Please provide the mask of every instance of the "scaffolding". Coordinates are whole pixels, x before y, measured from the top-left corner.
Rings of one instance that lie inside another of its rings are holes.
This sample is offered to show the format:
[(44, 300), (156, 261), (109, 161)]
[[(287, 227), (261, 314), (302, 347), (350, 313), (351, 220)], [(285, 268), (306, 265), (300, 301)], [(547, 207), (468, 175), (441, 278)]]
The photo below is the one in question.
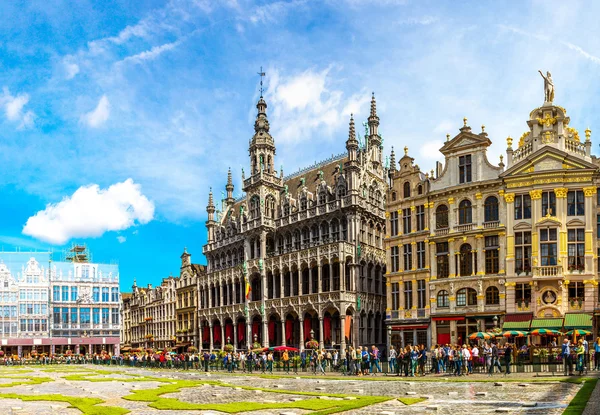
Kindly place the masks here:
[(81, 244), (73, 243), (71, 248), (67, 248), (63, 250), (63, 262), (82, 263), (87, 263), (92, 261), (92, 256), (88, 248), (85, 244)]

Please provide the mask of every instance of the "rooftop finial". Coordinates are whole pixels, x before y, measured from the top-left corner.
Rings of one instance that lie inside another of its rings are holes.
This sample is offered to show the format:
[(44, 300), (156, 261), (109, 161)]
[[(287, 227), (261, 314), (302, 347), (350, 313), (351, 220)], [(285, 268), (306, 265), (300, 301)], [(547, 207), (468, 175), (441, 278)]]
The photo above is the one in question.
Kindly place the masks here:
[(371, 107), (370, 115), (372, 116), (376, 116), (376, 102), (374, 94), (374, 92), (372, 92)]
[(228, 171), (227, 184), (228, 186), (233, 184), (232, 181), (232, 177), (231, 168), (229, 167)]
[(592, 132), (589, 127), (587, 129), (586, 127), (585, 133), (586, 141), (590, 141), (591, 136), (591, 132)]
[(467, 117), (464, 117), (463, 119), (464, 127), (468, 126), (467, 125), (467, 121), (468, 121)]
[(450, 141), (450, 134), (446, 134), (446, 141)]
[(404, 150), (405, 155), (408, 155), (408, 150), (410, 149), (406, 146), (405, 145)]
[(355, 124), (354, 123), (353, 114), (351, 114), (351, 116), (349, 126), (349, 135), (348, 139), (349, 141), (353, 141), (356, 140)]
[(260, 71), (258, 74), (260, 77), (260, 96), (263, 97), (263, 77), (267, 76), (266, 75), (266, 74), (263, 70), (262, 66), (260, 67)]
[(482, 133), (485, 132), (485, 125), (483, 125), (481, 126), (482, 132)]

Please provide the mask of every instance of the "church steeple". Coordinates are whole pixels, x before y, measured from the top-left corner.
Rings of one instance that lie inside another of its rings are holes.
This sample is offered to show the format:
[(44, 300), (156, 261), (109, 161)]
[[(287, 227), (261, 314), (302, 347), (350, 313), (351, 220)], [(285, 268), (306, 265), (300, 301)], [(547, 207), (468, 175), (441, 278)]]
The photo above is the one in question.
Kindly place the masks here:
[(227, 181), (226, 188), (227, 195), (226, 202), (228, 206), (233, 204), (234, 200), (233, 196), (234, 186), (232, 181), (232, 177), (231, 168), (229, 168), (228, 171)]
[(348, 139), (346, 142), (346, 146), (348, 153), (349, 161), (357, 161), (357, 153), (359, 146), (358, 140), (356, 139), (355, 122), (354, 124), (353, 114), (351, 114), (349, 125), (349, 134)]
[(256, 106), (257, 110), (257, 115), (254, 126), (255, 133), (251, 139), (249, 149), (251, 160), (251, 169), (252, 175), (258, 174), (262, 172), (275, 174), (274, 165), (275, 146), (274, 141), (269, 132), (270, 128), (266, 110), (268, 105), (261, 94)]
[(206, 209), (208, 214), (208, 218), (206, 222), (206, 226), (208, 231), (208, 244), (214, 241), (216, 221), (215, 223), (215, 207), (213, 199), (212, 187), (211, 189), (210, 187), (208, 204)]

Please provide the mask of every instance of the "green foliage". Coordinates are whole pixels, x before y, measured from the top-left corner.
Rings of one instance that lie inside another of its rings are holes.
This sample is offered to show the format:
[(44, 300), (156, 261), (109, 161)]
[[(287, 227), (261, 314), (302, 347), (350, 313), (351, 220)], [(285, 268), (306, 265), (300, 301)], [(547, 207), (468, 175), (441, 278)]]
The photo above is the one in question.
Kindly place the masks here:
[(397, 399), (399, 401), (406, 405), (411, 405), (416, 404), (422, 402), (426, 400), (426, 398), (420, 397), (402, 397)]
[(129, 410), (123, 408), (112, 406), (97, 406), (100, 404), (104, 403), (103, 399), (95, 398), (84, 398), (65, 396), (56, 394), (34, 395), (23, 395), (11, 393), (7, 393), (5, 394), (0, 394), (0, 398), (11, 399), (18, 399), (22, 401), (45, 401), (64, 402), (69, 403), (69, 407), (79, 409), (83, 414), (90, 415), (121, 415), (130, 412)]
[(7, 388), (15, 386), (28, 385), (36, 385), (48, 382), (54, 381), (54, 379), (47, 377), (34, 377), (12, 376), (4, 376), (5, 378), (14, 379), (23, 379), (23, 380), (7, 383), (0, 384), (0, 388)]
[(599, 379), (597, 378), (586, 378), (584, 384), (565, 410), (562, 415), (581, 415), (584, 411), (588, 401)]

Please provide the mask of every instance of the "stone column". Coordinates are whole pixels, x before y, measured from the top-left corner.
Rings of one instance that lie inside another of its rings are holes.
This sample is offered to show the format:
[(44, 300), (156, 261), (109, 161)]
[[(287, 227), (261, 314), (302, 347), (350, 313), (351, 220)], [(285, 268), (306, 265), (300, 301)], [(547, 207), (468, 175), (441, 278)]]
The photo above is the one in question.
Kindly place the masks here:
[(251, 350), (253, 341), (252, 334), (252, 324), (251, 320), (248, 319), (250, 318), (247, 314), (246, 329), (246, 335), (247, 351)]
[(453, 278), (457, 276), (458, 275), (458, 271), (456, 268), (456, 257), (455, 253), (454, 244), (455, 239), (453, 238), (449, 238), (448, 240), (449, 256), (449, 278)]
[(226, 341), (225, 336), (225, 330), (223, 322), (221, 325), (220, 323), (221, 333), (221, 350), (225, 349), (224, 348), (224, 345)]
[[(566, 220), (567, 210), (566, 201), (568, 190), (567, 188), (555, 188), (554, 192), (556, 196), (556, 212), (553, 212), (552, 216), (556, 216), (561, 224), (559, 230), (558, 258), (557, 265), (561, 265), (563, 272), (567, 270), (568, 258), (567, 236)], [(587, 230), (587, 222), (586, 224), (586, 232)]]
[(213, 348), (213, 326), (212, 322), (209, 322), (209, 348), (212, 352)]
[(340, 291), (346, 291), (346, 275), (345, 270), (346, 272), (345, 262), (340, 261), (339, 264), (340, 285)]
[(286, 346), (286, 328), (285, 326), (286, 320), (284, 319), (281, 320), (282, 332), (282, 345), (285, 346)]
[(475, 198), (476, 202), (472, 205), (472, 207), (475, 211), (473, 216), (473, 220), (474, 228), (478, 226), (483, 226), (484, 220), (485, 220), (484, 213), (482, 197), (483, 197), (481, 193), (479, 192), (475, 194)]
[[(515, 257), (514, 236), (514, 232), (513, 228), (514, 224), (514, 201), (515, 193), (505, 193), (502, 190), (498, 193), (503, 196), (506, 204), (505, 208), (506, 216), (506, 256), (505, 267), (506, 275), (515, 276)], [(499, 239), (503, 241), (504, 237)], [(501, 262), (500, 266), (503, 266)]]
[(232, 289), (232, 293), (233, 299), (232, 304), (238, 303), (237, 302), (237, 284), (234, 279)]
[(318, 291), (316, 292), (321, 293), (322, 293), (322, 266), (319, 262), (318, 265), (317, 271), (318, 279), (318, 288), (317, 286)]
[(437, 279), (437, 266), (436, 249), (435, 242), (431, 241), (428, 244), (429, 255), (430, 272), (430, 276), (431, 280), (433, 280)]
[(451, 320), (450, 323), (451, 345), (452, 344), (456, 344), (458, 339), (457, 332), (457, 323), (455, 320)]
[(333, 273), (333, 265), (331, 262), (331, 258), (329, 261), (329, 278), (328, 276), (329, 282), (329, 290), (330, 292), (333, 291), (333, 280), (334, 282)]
[(234, 321), (233, 324), (233, 336), (232, 343), (234, 347), (234, 353), (237, 349), (238, 336), (237, 331), (237, 321)]
[(309, 264), (308, 266), (309, 274), (309, 287), (308, 292), (309, 294), (313, 294), (313, 288), (312, 290), (313, 284), (313, 275), (312, 268)]
[(456, 218), (457, 212), (457, 207), (456, 209), (454, 205), (455, 199), (451, 196), (448, 200), (449, 209), (448, 212), (448, 221), (449, 233), (452, 233), (457, 222)]
[[(541, 200), (542, 190), (533, 190), (529, 192), (531, 199), (531, 223), (533, 224), (537, 223), (541, 216)], [(534, 226), (532, 229), (532, 266), (539, 266), (539, 239), (538, 234)]]
[(345, 323), (346, 319), (345, 315), (341, 315), (340, 317), (341, 331), (340, 352), (340, 359), (344, 359), (346, 354), (346, 350), (345, 329)]
[(304, 326), (303, 322), (304, 320), (303, 318), (299, 318), (300, 327), (299, 334), (300, 332), (299, 347), (300, 352), (302, 352), (304, 349)]
[(269, 343), (268, 326), (268, 322), (265, 317), (265, 315), (262, 316), (263, 320), (262, 322), (263, 324), (263, 347), (269, 347)]
[[(585, 273), (590, 274), (595, 273), (594, 255), (593, 232), (594, 232), (592, 220), (586, 220), (585, 227)], [(585, 199), (584, 209), (587, 218), (593, 218), (593, 214), (595, 211), (594, 197), (596, 196), (597, 190), (595, 186), (583, 188)]]
[(319, 345), (320, 349), (323, 349), (324, 347), (324, 342), (323, 323), (323, 317), (321, 316), (319, 316)]
[(481, 235), (476, 235), (477, 258), (477, 269), (474, 269), (474, 273), (477, 275), (486, 275), (485, 268), (485, 259), (484, 240), (484, 236), (480, 234)]

